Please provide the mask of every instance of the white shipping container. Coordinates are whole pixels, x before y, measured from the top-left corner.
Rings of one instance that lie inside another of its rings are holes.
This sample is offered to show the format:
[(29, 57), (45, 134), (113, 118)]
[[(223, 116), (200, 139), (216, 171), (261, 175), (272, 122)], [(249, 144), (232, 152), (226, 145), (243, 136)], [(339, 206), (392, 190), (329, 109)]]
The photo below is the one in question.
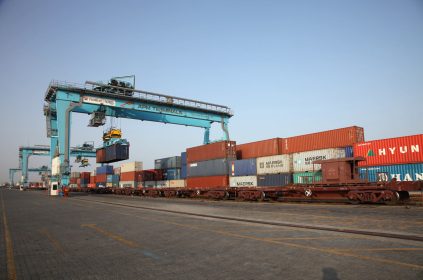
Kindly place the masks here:
[(185, 181), (186, 180), (169, 180), (169, 186), (172, 188), (182, 188), (186, 186)]
[(132, 181), (120, 181), (119, 186), (121, 188), (136, 188), (137, 186), (136, 187), (136, 182)]
[(259, 175), (270, 174), (287, 173), (291, 172), (292, 168), (292, 156), (290, 155), (275, 155), (277, 156), (273, 156), (263, 157), (257, 158), (257, 174)]
[(256, 187), (257, 185), (257, 176), (239, 176), (235, 177), (230, 177), (230, 187)]
[[(313, 161), (322, 160), (342, 158), (346, 156), (344, 148), (335, 148), (331, 149), (326, 149), (310, 151), (298, 153), (293, 153), (293, 172), (300, 172), (313, 171)], [(321, 164), (314, 164), (314, 170), (317, 171), (321, 169)]]
[(144, 181), (146, 182), (142, 182), (142, 184), (144, 188), (152, 188), (156, 187), (156, 181)]
[(156, 187), (159, 188), (169, 188), (169, 181), (167, 180), (163, 181), (156, 181)]
[(121, 173), (130, 172), (139, 171), (143, 170), (143, 163), (138, 161), (133, 162), (123, 163), (122, 162), (120, 171)]
[(56, 175), (58, 175), (60, 172), (60, 157), (56, 157), (52, 159), (52, 167), (51, 171), (53, 176)]

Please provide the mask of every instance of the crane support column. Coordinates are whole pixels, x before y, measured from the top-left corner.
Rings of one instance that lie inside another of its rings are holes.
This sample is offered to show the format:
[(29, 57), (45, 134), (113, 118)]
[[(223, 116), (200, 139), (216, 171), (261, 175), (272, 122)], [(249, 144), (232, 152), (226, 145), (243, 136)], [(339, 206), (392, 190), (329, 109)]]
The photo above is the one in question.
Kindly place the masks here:
[(22, 171), (21, 184), (25, 186), (28, 182), (28, 171), (27, 173), (28, 167), (28, 159), (30, 155), (29, 151), (24, 150), (22, 156)]
[(75, 108), (80, 105), (80, 103), (70, 102), (72, 101), (58, 99), (56, 102), (57, 110), (58, 136), (60, 170), (61, 176), (60, 180), (62, 186), (66, 186), (69, 184), (70, 166), (70, 144), (71, 111)]

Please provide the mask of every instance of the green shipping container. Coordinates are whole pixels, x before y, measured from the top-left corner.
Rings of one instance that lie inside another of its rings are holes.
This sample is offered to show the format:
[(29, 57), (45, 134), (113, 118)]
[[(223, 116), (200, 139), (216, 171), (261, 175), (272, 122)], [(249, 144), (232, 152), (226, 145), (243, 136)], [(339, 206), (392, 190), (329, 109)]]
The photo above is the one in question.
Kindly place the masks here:
[(304, 184), (309, 183), (318, 182), (322, 180), (322, 173), (320, 172), (301, 172), (299, 173), (295, 173), (293, 174), (293, 178), (294, 184)]

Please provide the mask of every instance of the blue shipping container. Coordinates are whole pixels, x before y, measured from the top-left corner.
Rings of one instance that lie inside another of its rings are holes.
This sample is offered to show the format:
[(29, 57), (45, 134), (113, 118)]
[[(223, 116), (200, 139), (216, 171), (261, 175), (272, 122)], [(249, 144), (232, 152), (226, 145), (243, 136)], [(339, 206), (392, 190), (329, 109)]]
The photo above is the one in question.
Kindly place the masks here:
[(346, 158), (353, 157), (353, 147), (351, 146), (349, 146), (345, 148), (345, 156)]
[(103, 166), (97, 167), (96, 169), (96, 173), (97, 175), (108, 174), (113, 174), (113, 166), (111, 165), (105, 165)]
[(81, 185), (85, 185), (90, 183), (90, 179), (86, 179), (82, 178), (80, 180)]
[(383, 181), (391, 181), (394, 177), (398, 181), (418, 181), (423, 180), (423, 164), (406, 164), (402, 165), (396, 165), (380, 166), (376, 166), (364, 168), (360, 168), (360, 176), (362, 179), (366, 179), (366, 171), (367, 169), (368, 179), (370, 182)]
[(256, 160), (257, 159), (253, 158), (252, 159), (236, 160), (231, 162), (230, 169), (231, 167), (230, 175), (233, 176), (244, 176), (257, 175)]
[(181, 169), (181, 173), (180, 175), (181, 179), (186, 179), (187, 177), (187, 167), (186, 165), (182, 165)]
[(117, 182), (118, 184), (119, 180), (119, 175), (107, 175), (107, 182), (110, 183), (115, 183)]
[(187, 159), (186, 152), (182, 152), (181, 155), (181, 163), (182, 167), (183, 165), (187, 165)]
[(292, 183), (292, 174), (290, 173), (280, 173), (280, 174), (260, 175), (257, 176), (257, 185), (260, 186), (283, 186), (288, 185)]
[(165, 180), (179, 180), (180, 178), (181, 169), (177, 168), (178, 169), (169, 169), (165, 170), (164, 174)]

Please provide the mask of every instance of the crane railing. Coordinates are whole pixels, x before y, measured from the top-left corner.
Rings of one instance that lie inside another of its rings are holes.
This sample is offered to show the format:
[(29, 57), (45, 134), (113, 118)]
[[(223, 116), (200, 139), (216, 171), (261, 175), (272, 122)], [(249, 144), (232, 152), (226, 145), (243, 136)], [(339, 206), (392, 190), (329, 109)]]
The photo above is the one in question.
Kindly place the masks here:
[[(84, 84), (73, 83), (62, 81), (53, 80), (50, 84), (45, 94), (45, 99), (47, 102), (54, 93), (56, 89), (62, 89), (72, 91), (74, 90), (79, 91), (83, 90), (100, 95), (103, 93), (107, 93), (108, 95), (125, 96), (119, 93), (118, 91), (126, 92), (130, 92), (132, 98), (159, 103), (166, 105), (173, 105), (204, 110), (228, 115), (232, 116), (233, 114), (232, 110), (226, 106), (190, 99), (182, 98), (158, 93), (122, 87), (109, 85), (106, 84), (88, 81)], [(109, 88), (117, 91), (115, 93), (108, 91), (106, 92), (94, 90), (99, 87), (104, 88)]]

